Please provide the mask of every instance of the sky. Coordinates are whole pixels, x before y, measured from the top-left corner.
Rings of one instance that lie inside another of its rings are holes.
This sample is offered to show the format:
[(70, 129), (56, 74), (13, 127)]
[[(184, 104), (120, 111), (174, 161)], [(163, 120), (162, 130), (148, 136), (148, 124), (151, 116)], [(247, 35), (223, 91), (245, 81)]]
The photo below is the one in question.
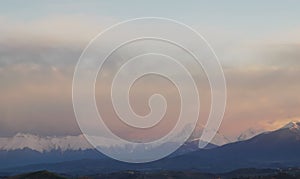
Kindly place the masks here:
[[(76, 122), (72, 106), (72, 79), (75, 66), (83, 50), (92, 38), (105, 29), (118, 22), (132, 18), (150, 16), (170, 18), (187, 24), (202, 34), (214, 49), (221, 62), (226, 78), (228, 94), (227, 105), (220, 132), (227, 136), (236, 136), (247, 129), (252, 128), (259, 130), (273, 130), (292, 120), (300, 120), (300, 86), (299, 82), (300, 72), (300, 2), (295, 0), (279, 1), (274, 0), (234, 1), (174, 1), (69, 1), (36, 1), (30, 0), (25, 3), (21, 1), (1, 1), (0, 12), (0, 136), (10, 136), (20, 132), (32, 133), (42, 135), (78, 135), (80, 131)], [(136, 108), (143, 114), (147, 100), (140, 96), (135, 99)], [(136, 86), (135, 91), (143, 95), (155, 91), (150, 87), (146, 91), (142, 84)], [(163, 89), (174, 89), (170, 85), (158, 80)], [(203, 89), (204, 104), (209, 102), (207, 90)], [(208, 112), (208, 107), (203, 108), (200, 117), (204, 118)], [(171, 119), (177, 114), (174, 110), (167, 118)], [(174, 90), (166, 90), (165, 95), (171, 95)], [(101, 94), (97, 94), (97, 99), (101, 104)], [(105, 105), (102, 110), (107, 112)], [(170, 97), (171, 101), (178, 99)], [(107, 118), (112, 117), (107, 113)]]

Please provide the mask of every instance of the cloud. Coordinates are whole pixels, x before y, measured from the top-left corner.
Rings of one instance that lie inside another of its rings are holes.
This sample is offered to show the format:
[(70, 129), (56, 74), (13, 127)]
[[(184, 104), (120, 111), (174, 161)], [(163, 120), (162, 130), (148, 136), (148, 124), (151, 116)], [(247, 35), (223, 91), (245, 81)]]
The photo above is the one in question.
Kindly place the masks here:
[(261, 122), (260, 126), (261, 124), (265, 129), (269, 131), (276, 130), (279, 128), (281, 128), (287, 124), (292, 121), (299, 122), (300, 120), (300, 118), (298, 117), (289, 117), (287, 118), (283, 118), (279, 120), (269, 120), (261, 121)]
[(293, 43), (283, 45), (274, 43), (276, 44), (263, 46), (260, 50), (254, 51), (257, 58), (254, 59), (246, 65), (237, 67), (232, 66), (224, 70), (227, 79), (228, 95), (228, 101), (227, 110), (222, 128), (225, 131), (231, 127), (235, 126), (239, 126), (238, 131), (243, 128), (263, 128), (266, 130), (275, 129), (273, 123), (277, 123), (276, 127), (278, 127), (289, 119), (300, 119), (300, 114), (298, 109), (300, 98), (299, 94), (300, 86), (299, 80), (300, 74), (299, 66), (300, 62), (298, 59), (300, 49), (299, 45)]
[(2, 28), (0, 30), (2, 38), (1, 37), (1, 42), (6, 44), (8, 46), (15, 46), (26, 45), (27, 47), (34, 46), (50, 47), (63, 46), (67, 46), (69, 47), (85, 45), (92, 38), (110, 25), (115, 23), (117, 19), (106, 17), (102, 17), (102, 18), (90, 16), (89, 17), (82, 15), (53, 15), (30, 21), (10, 19), (4, 17), (0, 18), (0, 23)]
[[(73, 112), (71, 94), (73, 71), (79, 56), (88, 41), (102, 30), (106, 25), (116, 21), (112, 19), (94, 19), (88, 20), (83, 16), (78, 16), (63, 16), (49, 17), (32, 22), (15, 22), (4, 18), (0, 18), (0, 109), (0, 135), (12, 135), (19, 132), (26, 132), (37, 133), (41, 135), (49, 135), (80, 134)], [(224, 70), (227, 81), (228, 93), (228, 101), (227, 110), (221, 128), (222, 133), (229, 135), (236, 135), (248, 128), (256, 128), (273, 129), (275, 120), (285, 122), (291, 118), (295, 119), (300, 117), (298, 106), (300, 105), (300, 97), (298, 93), (300, 89), (299, 79), (300, 75), (300, 45), (294, 42), (277, 43), (276, 41), (269, 44), (260, 42), (245, 44), (246, 39), (242, 42), (236, 41), (234, 45), (225, 48), (227, 52), (224, 58), (231, 59), (230, 64), (224, 65)], [(137, 106), (133, 107), (143, 114), (148, 112), (145, 108), (147, 104), (147, 99), (138, 95), (144, 96), (154, 91), (148, 83), (141, 83), (133, 90), (138, 94), (135, 98)], [(202, 126), (208, 113), (209, 97), (209, 89), (203, 88), (201, 83), (202, 104), (201, 120)], [(157, 86), (173, 94), (175, 90), (170, 90), (170, 85), (166, 85), (162, 82)], [(108, 68), (115, 68), (117, 64), (111, 63)], [(202, 83), (203, 75), (198, 80)], [(241, 61), (246, 61), (241, 64), (235, 64)], [(128, 134), (134, 137), (135, 134)]]
[(280, 67), (292, 69), (291, 68), (299, 69), (300, 65), (300, 41), (297, 43), (279, 44), (275, 44), (267, 46), (264, 53), (263, 51), (263, 57), (265, 60), (266, 65), (269, 65), (275, 67)]

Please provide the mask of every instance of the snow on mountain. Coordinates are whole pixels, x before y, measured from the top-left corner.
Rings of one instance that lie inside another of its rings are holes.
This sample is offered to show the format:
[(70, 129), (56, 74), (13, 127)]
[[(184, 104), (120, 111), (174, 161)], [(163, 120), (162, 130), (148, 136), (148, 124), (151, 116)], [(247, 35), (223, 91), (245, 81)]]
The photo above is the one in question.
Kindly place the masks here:
[(238, 136), (236, 141), (242, 141), (247, 140), (263, 132), (264, 132), (264, 131), (260, 129), (256, 129), (250, 128), (243, 132)]
[[(229, 137), (225, 135), (221, 133), (223, 132), (217, 131), (215, 136), (214, 137), (211, 141), (207, 141), (210, 143), (215, 145), (220, 146), (230, 143), (234, 142), (235, 140), (230, 137)], [(194, 132), (190, 139), (192, 141), (197, 140), (199, 141), (205, 126), (200, 126), (202, 127), (195, 131)]]
[[(21, 133), (19, 133), (12, 137), (0, 137), (0, 150), (4, 150), (7, 151), (12, 150), (23, 149), (28, 148), (40, 152), (47, 152), (53, 150), (59, 150), (63, 151), (72, 150), (79, 150), (94, 149), (85, 138), (83, 135), (74, 136), (52, 137), (43, 137), (36, 135)], [(263, 132), (263, 130), (253, 129), (252, 128), (247, 130), (237, 137), (237, 141), (247, 140)], [(231, 139), (230, 139), (219, 132), (218, 131), (211, 143), (219, 146), (236, 141)], [(107, 147), (109, 149), (118, 149), (123, 146), (118, 146), (118, 141), (113, 141), (104, 137), (100, 137), (99, 141), (103, 141), (103, 147)], [(300, 132), (300, 122), (291, 122), (280, 129), (288, 129), (294, 131)], [(199, 139), (195, 135), (189, 140), (192, 142)]]
[[(267, 132), (261, 129), (255, 129), (251, 128), (247, 130), (242, 133), (237, 137), (237, 141), (242, 141), (247, 140), (255, 136), (264, 132), (265, 133), (270, 133), (268, 132)], [(290, 122), (279, 129), (279, 130), (282, 129), (288, 129), (294, 131), (300, 131), (300, 122), (294, 121), (292, 121)]]
[[(48, 152), (54, 150), (59, 150), (64, 151), (71, 150), (75, 151), (78, 150), (95, 149), (86, 139), (83, 135), (74, 136), (52, 137), (43, 137), (35, 135), (29, 134), (19, 133), (14, 136), (5, 138), (0, 136), (0, 151), (9, 151), (28, 148), (29, 149), (40, 152)], [(97, 141), (101, 141), (101, 145), (97, 146), (105, 150), (122, 150), (126, 149), (128, 151), (137, 151), (141, 149), (136, 147), (136, 145), (130, 145), (122, 146), (119, 141), (109, 138), (101, 136), (90, 136), (93, 140)], [(173, 145), (173, 142), (171, 142), (165, 145)]]
[(220, 132), (218, 131), (211, 142), (213, 144), (220, 146), (230, 143), (232, 143), (234, 140), (227, 136), (226, 136)]
[(16, 136), (5, 138), (0, 138), (0, 150), (12, 150), (28, 148), (37, 151), (42, 152), (54, 150), (60, 150), (64, 151), (69, 150), (83, 150), (92, 148), (90, 144), (87, 142), (83, 135), (76, 136), (54, 137), (42, 137), (35, 135), (29, 134), (19, 133), (15, 135)]
[[(36, 151), (43, 153), (44, 152), (49, 152), (53, 150), (59, 150), (63, 151), (72, 150), (74, 151), (79, 150), (94, 149), (94, 147), (89, 144), (83, 135), (74, 136), (52, 137), (42, 137), (37, 135), (21, 133), (19, 133), (14, 136), (10, 137), (0, 137), (0, 151), (10, 151), (27, 148)], [(97, 140), (102, 142), (101, 147), (107, 150), (119, 150), (120, 148), (125, 149), (123, 148), (128, 148), (128, 150), (137, 151), (139, 150), (135, 145), (131, 146), (120, 146), (119, 142), (104, 137), (100, 137), (92, 136)], [(196, 141), (188, 141), (187, 144), (193, 143), (198, 150), (198, 146)], [(166, 144), (166, 146), (171, 145), (177, 141)], [(209, 144), (209, 147), (215, 146), (213, 144)]]
[(292, 121), (291, 122), (282, 127), (281, 129), (285, 129), (296, 130), (300, 130), (300, 122)]

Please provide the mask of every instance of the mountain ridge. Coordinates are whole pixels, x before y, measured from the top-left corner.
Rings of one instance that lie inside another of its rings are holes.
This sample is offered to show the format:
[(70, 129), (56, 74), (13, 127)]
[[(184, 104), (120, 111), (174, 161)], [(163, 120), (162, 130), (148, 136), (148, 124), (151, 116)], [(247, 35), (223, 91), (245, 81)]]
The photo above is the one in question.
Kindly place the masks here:
[[(83, 172), (91, 173), (99, 171), (104, 172), (115, 172), (125, 170), (169, 170), (174, 170), (179, 171), (190, 170), (210, 172), (225, 172), (240, 168), (249, 168), (253, 167), (260, 168), (271, 168), (294, 167), (300, 167), (300, 122), (287, 127), (283, 127), (275, 131), (265, 132), (255, 136), (250, 139), (244, 141), (240, 141), (209, 149), (194, 149), (181, 153), (153, 162), (138, 165), (121, 162), (105, 157), (94, 158), (92, 154), (91, 158), (85, 157), (83, 159), (64, 161), (45, 164), (26, 165), (25, 167), (17, 167), (9, 169), (12, 172), (20, 171), (24, 172), (34, 170), (50, 169), (57, 172), (76, 173), (85, 173)], [(75, 153), (75, 156), (82, 155), (78, 153)], [(18, 161), (19, 157), (15, 160)]]
[(8, 151), (10, 150), (23, 149), (28, 148), (42, 153), (43, 152), (48, 152), (52, 150), (59, 150), (63, 151), (72, 150), (81, 150), (90, 149), (94, 148), (87, 142), (83, 135), (74, 136), (52, 137), (41, 137), (36, 135), (25, 133), (18, 133), (12, 137), (8, 138), (0, 138), (0, 150)]

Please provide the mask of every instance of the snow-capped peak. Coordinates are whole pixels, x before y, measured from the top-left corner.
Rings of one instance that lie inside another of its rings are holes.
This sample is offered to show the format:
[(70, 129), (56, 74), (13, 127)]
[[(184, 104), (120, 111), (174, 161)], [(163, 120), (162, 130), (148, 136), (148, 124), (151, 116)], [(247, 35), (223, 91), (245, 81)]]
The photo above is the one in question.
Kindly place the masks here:
[(263, 132), (265, 132), (261, 129), (256, 129), (250, 128), (240, 134), (237, 138), (237, 141), (242, 141), (247, 140)]
[(0, 138), (0, 150), (12, 150), (28, 148), (37, 151), (42, 152), (54, 150), (60, 150), (64, 151), (69, 150), (83, 150), (87, 149), (92, 148), (91, 146), (86, 140), (83, 135), (74, 136), (54, 137), (41, 137), (36, 135), (21, 133), (19, 133), (12, 137)]
[(294, 121), (291, 122), (287, 124), (283, 127), (281, 128), (283, 129), (298, 130), (300, 130), (300, 122)]
[[(218, 146), (222, 146), (222, 145), (230, 143), (234, 141), (232, 137), (229, 137), (223, 134), (221, 133), (223, 132), (217, 131), (214, 137), (210, 142), (209, 140), (209, 143), (214, 144)], [(205, 127), (206, 126), (201, 126), (198, 130), (195, 130), (192, 136), (189, 140), (193, 142), (194, 141), (200, 141), (199, 135), (200, 136), (201, 136), (203, 131)]]

